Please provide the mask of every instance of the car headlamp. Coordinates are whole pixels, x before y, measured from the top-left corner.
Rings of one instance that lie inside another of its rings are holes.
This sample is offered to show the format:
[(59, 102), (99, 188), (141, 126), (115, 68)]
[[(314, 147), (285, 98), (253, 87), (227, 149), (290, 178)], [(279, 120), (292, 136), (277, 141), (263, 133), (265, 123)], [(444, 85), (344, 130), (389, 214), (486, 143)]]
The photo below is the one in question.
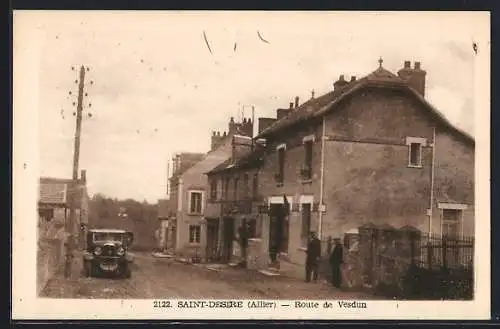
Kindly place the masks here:
[(122, 247), (120, 247), (117, 251), (117, 253), (119, 256), (123, 256), (125, 252), (125, 249)]
[(102, 253), (102, 249), (100, 247), (96, 247), (94, 251), (94, 254), (97, 255), (101, 255)]

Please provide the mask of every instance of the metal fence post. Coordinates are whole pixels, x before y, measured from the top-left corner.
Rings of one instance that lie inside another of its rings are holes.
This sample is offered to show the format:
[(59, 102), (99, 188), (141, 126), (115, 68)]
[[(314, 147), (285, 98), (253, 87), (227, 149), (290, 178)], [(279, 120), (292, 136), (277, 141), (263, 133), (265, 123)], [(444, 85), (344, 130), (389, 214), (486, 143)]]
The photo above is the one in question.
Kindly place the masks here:
[(446, 268), (447, 268), (447, 237), (445, 236), (443, 236), (442, 243), (442, 259), (443, 267)]
[(432, 254), (433, 250), (431, 240), (431, 235), (429, 235), (427, 243), (427, 265), (429, 270), (432, 269)]

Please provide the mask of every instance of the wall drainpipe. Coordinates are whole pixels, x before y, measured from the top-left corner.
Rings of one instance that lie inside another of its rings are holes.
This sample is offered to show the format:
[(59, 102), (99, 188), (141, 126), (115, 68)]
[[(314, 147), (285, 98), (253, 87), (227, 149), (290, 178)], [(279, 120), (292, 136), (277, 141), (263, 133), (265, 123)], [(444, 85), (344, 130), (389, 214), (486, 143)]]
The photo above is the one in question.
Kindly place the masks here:
[(429, 217), (429, 226), (428, 230), (430, 235), (432, 232), (433, 210), (434, 204), (434, 182), (435, 176), (434, 178), (435, 164), (435, 159), (436, 137), (436, 129), (437, 128), (433, 127), (433, 133), (432, 150), (431, 171), (430, 193)]
[(318, 233), (318, 239), (322, 240), (322, 223), (323, 217), (324, 187), (324, 168), (325, 160), (324, 162), (325, 154), (325, 129), (326, 131), (325, 122), (325, 118), (323, 115), (322, 124), (321, 144), (321, 148), (320, 181), (320, 195), (319, 210)]

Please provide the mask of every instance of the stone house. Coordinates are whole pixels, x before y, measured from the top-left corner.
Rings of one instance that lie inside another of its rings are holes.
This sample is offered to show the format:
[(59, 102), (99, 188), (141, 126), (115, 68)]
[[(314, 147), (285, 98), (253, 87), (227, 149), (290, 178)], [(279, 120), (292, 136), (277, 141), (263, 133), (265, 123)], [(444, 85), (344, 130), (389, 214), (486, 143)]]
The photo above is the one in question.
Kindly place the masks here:
[(424, 231), (440, 235), (472, 235), (474, 231), (474, 163), (475, 141), (471, 136), (454, 126), (425, 99), (425, 85), (426, 73), (417, 61), (412, 68), (408, 60), (396, 74), (384, 69), (381, 59), (376, 70), (361, 79), (340, 77), (335, 83), (332, 91), (319, 97), (314, 97), (299, 105), (298, 99), (286, 110), (278, 110), (278, 118), (259, 133), (257, 139), (266, 141), (263, 159), (232, 173), (235, 179), (258, 170), (258, 188), (265, 202), (251, 209), (260, 209), (259, 215), (253, 210), (253, 215), (260, 218), (256, 250), (260, 251), (258, 266), (265, 267), (271, 258), (279, 263), (280, 267), (294, 275), (302, 277), (308, 233), (315, 230), (323, 241), (330, 236), (339, 236), (366, 223), (391, 225), (395, 227), (412, 226)]
[(213, 229), (213, 223), (206, 217), (205, 213), (210, 211), (210, 205), (206, 205), (209, 188), (206, 173), (231, 157), (233, 147), (241, 140), (251, 139), (253, 135), (253, 124), (251, 119), (245, 119), (239, 124), (231, 118), (228, 125), (228, 132), (219, 133), (214, 132), (212, 136), (211, 150), (200, 160), (179, 174), (174, 171), (170, 186), (170, 197), (176, 208), (173, 229), (173, 245), (175, 253), (191, 258), (202, 260), (206, 259), (208, 254), (212, 254), (213, 241), (217, 241), (217, 231)]

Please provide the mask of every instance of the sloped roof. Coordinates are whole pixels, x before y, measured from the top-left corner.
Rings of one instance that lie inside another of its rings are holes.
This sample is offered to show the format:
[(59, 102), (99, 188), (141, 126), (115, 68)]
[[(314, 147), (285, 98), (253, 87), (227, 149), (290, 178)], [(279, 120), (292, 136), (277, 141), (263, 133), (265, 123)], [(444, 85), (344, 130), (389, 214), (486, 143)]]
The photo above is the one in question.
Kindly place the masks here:
[(233, 163), (231, 159), (225, 161), (206, 174), (216, 174), (221, 172), (239, 169), (246, 168), (262, 160), (265, 154), (265, 148), (259, 148), (247, 154)]
[(290, 113), (267, 128), (256, 137), (265, 137), (298, 123), (314, 118), (321, 117), (334, 108), (340, 101), (353, 94), (357, 91), (367, 86), (374, 86), (403, 88), (410, 91), (415, 97), (425, 105), (438, 120), (447, 127), (463, 136), (469, 141), (474, 143), (474, 139), (471, 135), (452, 124), (448, 119), (425, 99), (421, 94), (411, 87), (402, 79), (398, 76), (384, 68), (380, 65), (376, 70), (361, 79), (350, 82), (338, 91), (332, 91), (317, 98), (308, 100)]
[(228, 158), (230, 159), (228, 159), (217, 166), (211, 170), (206, 173), (209, 174), (213, 174), (224, 171), (224, 170), (228, 169), (228, 168), (231, 164), (232, 163), (232, 159)]
[(86, 189), (84, 185), (79, 182), (78, 188), (73, 189), (71, 185), (72, 181), (71, 179), (67, 179), (46, 177), (41, 177), (39, 185), (39, 204), (66, 206), (68, 203), (73, 192), (73, 194), (77, 201), (77, 206), (79, 207), (83, 197), (86, 193)]

